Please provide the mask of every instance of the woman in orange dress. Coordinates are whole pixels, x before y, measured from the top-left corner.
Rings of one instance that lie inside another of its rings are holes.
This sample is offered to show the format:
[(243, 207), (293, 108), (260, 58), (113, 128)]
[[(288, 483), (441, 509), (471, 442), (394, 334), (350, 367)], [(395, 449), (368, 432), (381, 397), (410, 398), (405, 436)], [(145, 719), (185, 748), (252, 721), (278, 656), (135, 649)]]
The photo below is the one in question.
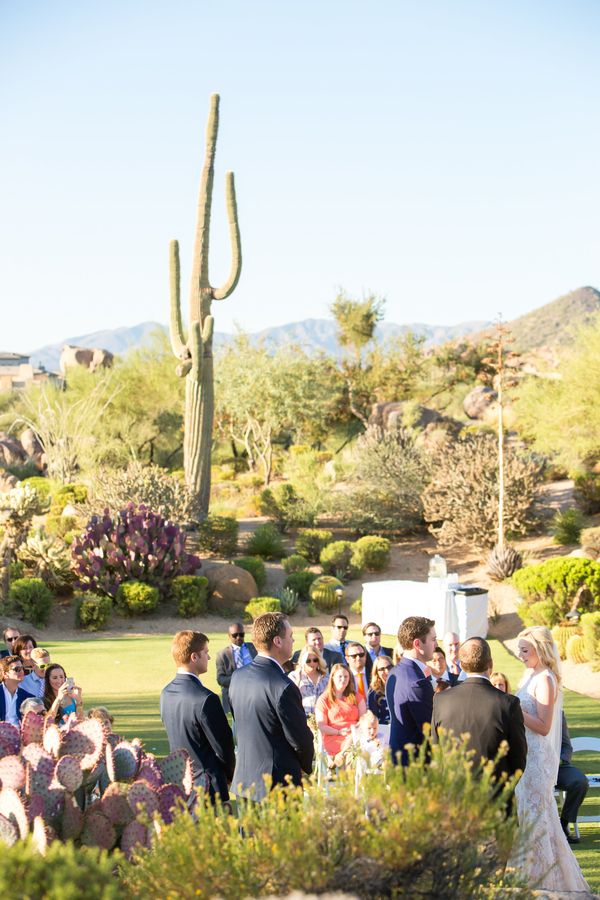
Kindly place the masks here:
[(352, 745), (352, 726), (357, 725), (360, 718), (366, 711), (365, 701), (357, 698), (348, 667), (338, 663), (332, 667), (328, 684), (324, 692), (318, 699), (315, 712), (317, 724), (322, 735), (324, 749), (335, 765), (343, 765), (343, 753)]

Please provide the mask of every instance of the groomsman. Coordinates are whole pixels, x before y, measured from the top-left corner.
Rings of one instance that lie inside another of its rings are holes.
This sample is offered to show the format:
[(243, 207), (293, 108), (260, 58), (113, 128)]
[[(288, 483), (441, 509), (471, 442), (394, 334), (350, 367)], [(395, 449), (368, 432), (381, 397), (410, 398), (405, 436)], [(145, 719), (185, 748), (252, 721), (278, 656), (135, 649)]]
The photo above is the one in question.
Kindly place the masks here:
[(237, 669), (249, 665), (255, 657), (257, 652), (253, 643), (245, 642), (245, 632), (244, 627), (240, 622), (230, 624), (228, 631), (230, 644), (218, 653), (216, 659), (216, 671), (217, 683), (221, 686), (222, 702), (225, 713), (230, 712), (229, 693), (229, 688), (233, 672)]
[(390, 714), (390, 747), (394, 763), (408, 764), (409, 756), (406, 745), (420, 746), (424, 739), (423, 726), (431, 721), (434, 691), (430, 680), (427, 662), (432, 656), (436, 643), (435, 622), (427, 617), (412, 616), (407, 618), (401, 623), (398, 633), (398, 641), (403, 651), (402, 657), (397, 665), (391, 671), (386, 684), (386, 697)]
[(357, 698), (364, 700), (365, 704), (367, 703), (369, 686), (369, 682), (365, 665), (366, 655), (365, 649), (359, 642), (352, 642), (347, 645), (346, 652), (346, 657), (347, 663), (354, 681)]
[(349, 619), (343, 614), (337, 614), (331, 619), (332, 631), (332, 635), (330, 641), (325, 644), (325, 648), (341, 654), (344, 658), (347, 644), (347, 633), (349, 626)]
[(369, 622), (363, 626), (362, 631), (365, 641), (365, 648), (367, 652), (366, 661), (366, 669), (368, 681), (370, 682), (373, 666), (377, 657), (383, 655), (393, 658), (393, 652), (392, 648), (381, 646), (381, 628), (374, 622)]

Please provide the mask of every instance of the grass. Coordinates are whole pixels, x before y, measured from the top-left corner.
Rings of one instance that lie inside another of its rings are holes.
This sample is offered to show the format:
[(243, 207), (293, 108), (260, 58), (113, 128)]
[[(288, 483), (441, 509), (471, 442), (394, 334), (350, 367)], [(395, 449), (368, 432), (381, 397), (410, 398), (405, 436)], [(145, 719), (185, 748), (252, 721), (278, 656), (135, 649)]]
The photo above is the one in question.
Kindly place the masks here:
[[(159, 698), (162, 688), (173, 678), (174, 668), (170, 653), (171, 635), (157, 635), (80, 641), (46, 642), (53, 662), (60, 662), (83, 688), (86, 708), (104, 704), (115, 716), (115, 730), (126, 737), (140, 737), (149, 751), (162, 756), (168, 752), (168, 744), (159, 714)], [(571, 736), (600, 736), (600, 702), (566, 690), (564, 704)], [(600, 823), (581, 825), (582, 843), (575, 848), (576, 855), (592, 890), (600, 892)], [(495, 669), (504, 671), (515, 690), (523, 670), (522, 665), (497, 641), (491, 641)], [(222, 632), (209, 634), (211, 660), (207, 674), (202, 679), (206, 686), (220, 693), (216, 681), (214, 662), (217, 652), (227, 644), (226, 622)], [(585, 773), (599, 772), (600, 760), (592, 754), (577, 754), (574, 761)], [(600, 815), (600, 797), (587, 797), (582, 810), (583, 815)], [(361, 639), (360, 627), (354, 625), (349, 631), (349, 639)], [(395, 636), (382, 636), (383, 644), (394, 645)], [(301, 643), (302, 630), (296, 629), (296, 647)], [(321, 624), (327, 641), (330, 628)]]

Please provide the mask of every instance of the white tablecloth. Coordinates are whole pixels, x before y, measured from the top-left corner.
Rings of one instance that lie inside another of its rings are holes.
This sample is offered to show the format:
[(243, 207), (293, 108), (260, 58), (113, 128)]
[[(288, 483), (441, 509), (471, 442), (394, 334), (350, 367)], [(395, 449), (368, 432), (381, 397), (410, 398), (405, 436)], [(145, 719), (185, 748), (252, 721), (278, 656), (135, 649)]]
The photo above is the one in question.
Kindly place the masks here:
[(427, 582), (403, 581), (383, 581), (364, 583), (362, 598), (362, 625), (370, 621), (376, 622), (385, 634), (397, 634), (400, 623), (408, 616), (424, 616), (435, 620), (437, 637), (441, 641), (446, 632), (451, 631), (458, 633), (461, 642), (473, 636), (486, 637), (488, 628), (487, 613), (487, 593), (467, 597), (448, 588), (448, 584), (457, 581), (456, 576), (452, 574), (449, 578)]

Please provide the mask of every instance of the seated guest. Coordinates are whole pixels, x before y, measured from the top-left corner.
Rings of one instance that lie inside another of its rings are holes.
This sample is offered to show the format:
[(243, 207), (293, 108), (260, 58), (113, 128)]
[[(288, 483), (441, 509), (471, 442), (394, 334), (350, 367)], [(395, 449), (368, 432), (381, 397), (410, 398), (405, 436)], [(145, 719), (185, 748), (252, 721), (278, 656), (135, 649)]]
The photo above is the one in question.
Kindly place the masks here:
[(30, 694), (21, 687), (24, 676), (24, 668), (20, 657), (13, 655), (0, 659), (0, 672), (2, 683), (0, 687), (0, 721), (5, 721), (18, 727), (22, 717), (21, 706), (26, 699), (31, 698)]
[(391, 658), (393, 652), (392, 648), (381, 646), (381, 628), (375, 622), (370, 622), (362, 627), (362, 633), (365, 639), (365, 648), (367, 652), (366, 661), (366, 665), (367, 677), (370, 683), (374, 661), (380, 656), (384, 655)]
[(379, 733), (379, 724), (377, 718), (371, 711), (367, 711), (360, 719), (360, 732), (359, 745), (360, 749), (368, 758), (368, 764), (369, 768), (381, 768), (384, 760), (386, 743)]
[(45, 669), (44, 677), (45, 683), (43, 700), (48, 717), (61, 727), (66, 725), (70, 716), (74, 714), (79, 720), (83, 718), (83, 704), (81, 688), (74, 685), (72, 679), (68, 680), (64, 668), (57, 664), (52, 664)]
[(390, 725), (390, 715), (385, 694), (385, 686), (390, 672), (393, 667), (392, 659), (386, 655), (380, 655), (374, 664), (371, 678), (370, 689), (368, 695), (368, 708), (374, 714), (381, 725)]
[(329, 678), (327, 667), (323, 658), (317, 650), (306, 646), (301, 650), (297, 666), (289, 675), (290, 679), (298, 686), (301, 694), (303, 707), (307, 718), (315, 713), (316, 702), (325, 689)]
[(332, 630), (332, 635), (330, 641), (325, 646), (325, 648), (341, 654), (345, 659), (345, 652), (348, 642), (346, 638), (349, 625), (349, 621), (346, 615), (337, 613), (331, 620)]
[(365, 701), (358, 699), (349, 670), (341, 664), (336, 664), (332, 669), (326, 689), (316, 703), (316, 718), (318, 727), (322, 735), (324, 749), (328, 756), (330, 766), (341, 766), (345, 763), (344, 752), (351, 747), (353, 742), (352, 727), (358, 724), (360, 718), (366, 711)]
[(44, 693), (44, 671), (50, 663), (50, 654), (46, 649), (39, 647), (35, 647), (31, 652), (30, 659), (33, 667), (30, 673), (26, 675), (21, 686), (35, 697), (42, 698)]
[(19, 629), (11, 626), (9, 626), (3, 630), (3, 639), (6, 647), (0, 651), (0, 659), (13, 654), (13, 643), (20, 637), (20, 633)]
[(27, 674), (33, 670), (33, 664), (31, 660), (31, 651), (38, 646), (34, 637), (28, 633), (20, 636), (13, 644), (13, 653), (21, 658), (26, 674)]
[(505, 693), (511, 693), (509, 680), (505, 674), (501, 672), (493, 672), (490, 677), (490, 680), (493, 686)]
[(105, 706), (99, 706), (89, 710), (87, 718), (95, 718), (99, 720), (103, 726), (106, 735), (113, 732), (114, 717)]
[(563, 710), (561, 726), (562, 727), (561, 740), (560, 762), (556, 786), (560, 790), (565, 792), (565, 798), (560, 814), (560, 822), (569, 843), (573, 844), (580, 843), (580, 838), (569, 830), (569, 825), (577, 822), (578, 811), (587, 793), (589, 785), (587, 777), (581, 770), (572, 764), (573, 749), (565, 715)]
[(354, 683), (354, 688), (357, 696), (364, 701), (366, 706), (368, 696), (369, 684), (366, 668), (366, 652), (364, 648), (360, 643), (354, 642), (349, 642), (346, 648), (346, 658)]
[(428, 666), (431, 671), (431, 677), (432, 685), (435, 691), (437, 685), (442, 681), (447, 672), (446, 655), (442, 647), (436, 646), (433, 652), (431, 660), (428, 662)]
[[(306, 646), (317, 650), (323, 658), (326, 664), (328, 671), (330, 671), (333, 665), (337, 663), (344, 664), (345, 660), (342, 654), (326, 647), (325, 648), (323, 635), (320, 629), (314, 626), (311, 626), (305, 630), (305, 640)], [(297, 664), (301, 651), (299, 650), (292, 655), (292, 663)]]
[(22, 702), (20, 711), (22, 719), (28, 712), (33, 712), (38, 715), (45, 715), (45, 708), (42, 699), (35, 697), (31, 697), (26, 699)]

